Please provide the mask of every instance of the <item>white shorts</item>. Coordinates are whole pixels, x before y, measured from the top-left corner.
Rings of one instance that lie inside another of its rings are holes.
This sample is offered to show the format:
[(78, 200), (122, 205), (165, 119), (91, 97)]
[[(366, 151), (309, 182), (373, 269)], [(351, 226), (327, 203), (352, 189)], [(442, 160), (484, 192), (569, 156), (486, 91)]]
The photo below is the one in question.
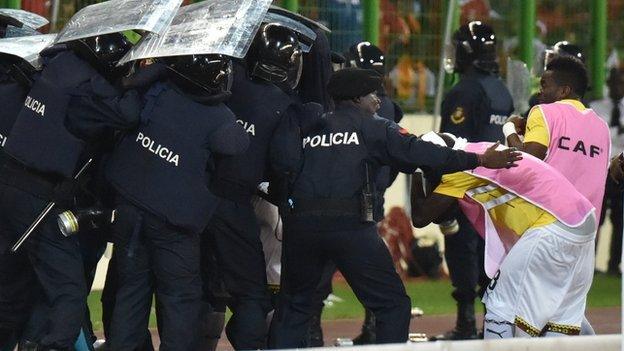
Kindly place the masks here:
[(255, 195), (252, 199), (252, 203), (260, 228), (260, 237), (262, 244), (265, 258), (267, 279), (269, 286), (273, 289), (277, 289), (280, 283), (282, 242), (282, 222), (277, 207), (265, 200)]
[(559, 222), (526, 231), (512, 248), (486, 290), (483, 300), (488, 312), (515, 325), (531, 336), (538, 336), (545, 331), (571, 335), (579, 334), (581, 322), (584, 316), (587, 295), (593, 279), (594, 259), (595, 220), (592, 214), (580, 228), (570, 228)]

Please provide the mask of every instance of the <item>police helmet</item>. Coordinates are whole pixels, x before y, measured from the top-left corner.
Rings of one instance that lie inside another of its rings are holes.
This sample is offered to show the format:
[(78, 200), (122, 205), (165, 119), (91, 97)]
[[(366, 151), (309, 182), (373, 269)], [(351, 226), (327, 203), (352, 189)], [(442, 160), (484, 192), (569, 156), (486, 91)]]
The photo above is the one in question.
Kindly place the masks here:
[(77, 55), (88, 62), (101, 74), (111, 81), (115, 81), (128, 73), (130, 64), (118, 66), (119, 61), (128, 51), (132, 46), (129, 40), (121, 33), (110, 33), (72, 41), (68, 45)]
[(228, 56), (215, 54), (206, 54), (202, 55), (190, 55), (170, 57), (162, 59), (171, 73), (169, 76), (172, 82), (179, 88), (186, 93), (196, 96), (207, 97), (218, 97), (229, 96), (233, 76), (232, 71), (232, 61)]
[(298, 85), (302, 70), (302, 51), (296, 34), (291, 29), (276, 23), (267, 23), (262, 26), (253, 41), (246, 58), (247, 65), (251, 76), (271, 82), (280, 85), (286, 84), (290, 89), (294, 89)]
[(383, 75), (385, 74), (385, 57), (383, 51), (378, 47), (366, 41), (350, 46), (349, 52), (346, 55), (348, 59), (348, 66), (366, 69), (372, 69)]
[(546, 67), (555, 57), (560, 56), (570, 56), (574, 57), (578, 59), (584, 63), (586, 58), (580, 46), (570, 43), (567, 41), (559, 41), (550, 49), (546, 50), (544, 60), (544, 67)]
[(499, 67), (497, 62), (496, 49), (496, 35), (492, 27), (479, 21), (473, 21), (460, 27), (454, 34), (452, 38), (452, 44), (447, 48), (446, 53), (445, 69), (449, 72), (453, 72), (462, 73), (467, 67), (472, 66), (482, 71), (489, 72), (498, 72)]

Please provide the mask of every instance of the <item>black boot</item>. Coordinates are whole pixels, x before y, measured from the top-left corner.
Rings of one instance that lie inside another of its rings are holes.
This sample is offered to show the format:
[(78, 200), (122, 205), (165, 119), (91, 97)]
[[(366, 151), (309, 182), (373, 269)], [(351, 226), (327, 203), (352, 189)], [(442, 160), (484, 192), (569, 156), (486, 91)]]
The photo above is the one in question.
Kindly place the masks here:
[(312, 315), (309, 326), (308, 335), (308, 347), (324, 347), (324, 340), (323, 333), (321, 325), (321, 318), (322, 308)]
[(442, 335), (439, 335), (431, 338), (432, 341), (439, 340), (465, 340), (478, 339), (479, 337), (477, 332), (474, 307), (474, 303), (458, 302), (458, 311), (456, 325), (454, 329)]
[(366, 309), (365, 312), (365, 319), (362, 326), (362, 331), (358, 336), (353, 339), (353, 344), (355, 345), (376, 344), (376, 333), (375, 316), (370, 310)]

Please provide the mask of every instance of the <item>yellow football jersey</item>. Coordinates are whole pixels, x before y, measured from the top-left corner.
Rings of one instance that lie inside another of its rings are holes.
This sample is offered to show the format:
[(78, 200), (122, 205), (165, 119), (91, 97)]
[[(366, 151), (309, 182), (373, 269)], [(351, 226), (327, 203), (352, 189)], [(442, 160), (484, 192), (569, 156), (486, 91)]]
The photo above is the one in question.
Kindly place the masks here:
[[(483, 204), (495, 205), (488, 211), (493, 221), (502, 225), (510, 229), (519, 236), (529, 229), (550, 224), (556, 221), (556, 218), (548, 212), (513, 194), (500, 187), (494, 185), (490, 182), (465, 172), (458, 172), (456, 173), (444, 175), (440, 184), (433, 192), (457, 198), (462, 198), (472, 191), (471, 197), (477, 201)], [(496, 206), (495, 201), (502, 202)]]

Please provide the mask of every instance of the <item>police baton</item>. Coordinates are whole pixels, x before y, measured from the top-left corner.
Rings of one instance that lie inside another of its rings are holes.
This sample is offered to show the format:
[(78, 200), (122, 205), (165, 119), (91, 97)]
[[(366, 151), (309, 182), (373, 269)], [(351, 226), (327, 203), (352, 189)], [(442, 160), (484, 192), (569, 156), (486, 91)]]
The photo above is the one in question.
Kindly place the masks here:
[[(19, 239), (13, 246), (11, 249), (12, 252), (16, 252), (34, 231), (39, 225), (43, 220), (55, 206), (56, 202), (53, 201), (47, 204), (47, 205)], [(74, 180), (78, 179), (86, 170), (90, 165), (94, 159), (89, 159), (82, 167), (74, 177)]]

